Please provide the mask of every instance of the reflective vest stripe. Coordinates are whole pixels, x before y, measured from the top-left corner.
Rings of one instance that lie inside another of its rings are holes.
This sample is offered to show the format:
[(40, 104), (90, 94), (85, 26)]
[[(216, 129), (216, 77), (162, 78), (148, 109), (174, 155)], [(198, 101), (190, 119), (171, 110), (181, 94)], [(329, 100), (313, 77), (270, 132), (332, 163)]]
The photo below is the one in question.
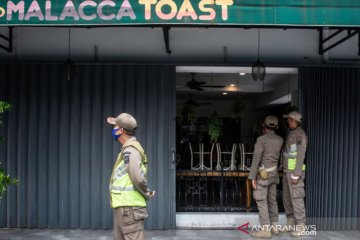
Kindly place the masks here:
[(114, 172), (114, 177), (113, 175), (112, 183), (113, 183), (123, 176), (127, 174), (126, 164), (120, 164), (116, 169)]
[(113, 179), (113, 182), (115, 182), (127, 174), (127, 170), (125, 168), (124, 171), (119, 173), (120, 174), (115, 175)]
[(114, 175), (117, 175), (118, 173), (123, 171), (126, 167), (126, 165), (119, 165), (114, 172)]
[[(288, 161), (288, 169), (291, 170), (295, 170), (296, 166), (296, 158), (289, 158)], [(305, 171), (306, 167), (305, 164), (303, 164), (302, 169), (302, 171)]]
[(112, 185), (111, 190), (118, 191), (134, 191), (134, 187), (132, 186), (125, 187), (123, 186), (113, 186)]

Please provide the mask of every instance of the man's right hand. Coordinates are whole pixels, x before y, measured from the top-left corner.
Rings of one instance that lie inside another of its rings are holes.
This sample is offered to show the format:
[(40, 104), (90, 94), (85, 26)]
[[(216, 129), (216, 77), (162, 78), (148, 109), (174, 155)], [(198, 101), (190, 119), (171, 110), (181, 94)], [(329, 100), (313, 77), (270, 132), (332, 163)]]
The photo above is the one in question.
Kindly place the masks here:
[(145, 194), (147, 195), (149, 200), (155, 197), (155, 191), (150, 191)]

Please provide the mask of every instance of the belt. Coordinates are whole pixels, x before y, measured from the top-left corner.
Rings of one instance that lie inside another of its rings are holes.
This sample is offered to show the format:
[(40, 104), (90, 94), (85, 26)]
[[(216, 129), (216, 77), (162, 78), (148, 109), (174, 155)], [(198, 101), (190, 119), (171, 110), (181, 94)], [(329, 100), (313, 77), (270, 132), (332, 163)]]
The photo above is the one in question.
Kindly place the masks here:
[(275, 166), (273, 166), (264, 170), (267, 172), (271, 172), (277, 169), (277, 168), (276, 164)]

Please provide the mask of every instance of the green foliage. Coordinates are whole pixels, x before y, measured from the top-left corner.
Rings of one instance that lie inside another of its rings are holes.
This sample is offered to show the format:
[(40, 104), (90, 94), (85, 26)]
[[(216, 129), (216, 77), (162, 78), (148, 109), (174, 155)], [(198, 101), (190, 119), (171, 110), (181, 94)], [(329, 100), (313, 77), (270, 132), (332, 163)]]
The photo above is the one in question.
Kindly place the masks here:
[(10, 184), (17, 184), (18, 182), (18, 180), (14, 178), (12, 180), (10, 176), (10, 175), (6, 173), (4, 169), (0, 167), (0, 200), (2, 199), (5, 194), (5, 193), (7, 189)]
[(5, 113), (3, 112), (7, 111), (11, 109), (11, 104), (8, 103), (3, 101), (0, 101), (0, 113)]
[(223, 122), (221, 118), (215, 110), (211, 116), (210, 115), (209, 122), (209, 128), (208, 132), (210, 137), (211, 142), (217, 142), (218, 139), (221, 134), (221, 130), (223, 125)]
[(197, 115), (195, 111), (195, 106), (191, 104), (189, 104), (185, 103), (181, 111), (181, 117), (180, 122), (184, 122), (183, 121), (190, 123), (191, 125), (195, 125), (195, 124), (197, 120)]
[(245, 105), (244, 101), (242, 99), (238, 99), (233, 105), (231, 109), (231, 114), (233, 119), (237, 121), (241, 119), (244, 115)]
[[(0, 200), (1, 200), (5, 193), (7, 189), (10, 184), (17, 184), (18, 180), (14, 178), (14, 179), (11, 178), (9, 174), (7, 174), (5, 170), (2, 168), (1, 167), (1, 161), (0, 164)], [(2, 101), (0, 101), (0, 125), (1, 127), (3, 123), (2, 120), (2, 114), (6, 112), (7, 111), (11, 110), (11, 106), (9, 103)], [(0, 136), (0, 143), (2, 142), (4, 138), (1, 138)]]
[(2, 116), (1, 114), (5, 112), (10, 110), (11, 109), (11, 105), (10, 104), (6, 102), (0, 101), (0, 125), (1, 127), (3, 123), (2, 120)]

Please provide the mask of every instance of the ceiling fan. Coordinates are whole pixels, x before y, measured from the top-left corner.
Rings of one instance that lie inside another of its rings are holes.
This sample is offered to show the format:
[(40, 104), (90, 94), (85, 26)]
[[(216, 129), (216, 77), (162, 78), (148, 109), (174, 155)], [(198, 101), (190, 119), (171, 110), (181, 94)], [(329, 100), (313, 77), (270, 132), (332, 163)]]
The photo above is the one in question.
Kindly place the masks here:
[(209, 102), (199, 102), (194, 100), (193, 98), (193, 94), (189, 94), (189, 99), (184, 102), (183, 105), (185, 105), (197, 107), (205, 105), (210, 105), (213, 103)]
[(222, 85), (207, 85), (205, 81), (196, 81), (195, 78), (195, 73), (190, 73), (192, 77), (192, 79), (186, 83), (186, 87), (188, 87), (190, 89), (200, 91), (204, 91), (204, 88), (223, 88), (226, 86)]

